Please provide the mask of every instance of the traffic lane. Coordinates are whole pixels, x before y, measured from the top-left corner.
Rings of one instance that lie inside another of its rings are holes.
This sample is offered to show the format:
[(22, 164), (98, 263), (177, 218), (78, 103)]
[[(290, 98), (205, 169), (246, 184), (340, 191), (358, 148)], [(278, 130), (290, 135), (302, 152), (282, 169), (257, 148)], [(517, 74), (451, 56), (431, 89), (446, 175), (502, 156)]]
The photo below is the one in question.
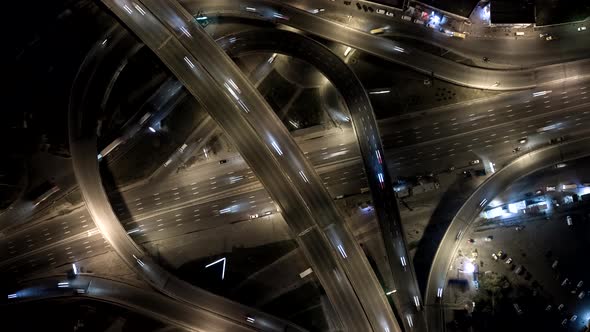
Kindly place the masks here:
[[(243, 3), (244, 7), (238, 8), (233, 4), (224, 2), (223, 7), (228, 9), (223, 15), (234, 15), (249, 16), (253, 18), (277, 21), (314, 34), (324, 38), (338, 42), (400, 64), (405, 65), (418, 71), (457, 84), (477, 88), (499, 90), (511, 90), (531, 88), (537, 85), (560, 79), (572, 78), (590, 72), (590, 60), (585, 60), (531, 69), (504, 71), (499, 71), (470, 67), (415, 50), (401, 44), (362, 32), (337, 23), (329, 21), (300, 10), (268, 1), (260, 1), (256, 3)], [(271, 17), (264, 18), (257, 14), (245, 10), (246, 6), (267, 10), (273, 12), (280, 12), (286, 19)], [(193, 2), (184, 3), (187, 8), (196, 9)], [(204, 3), (199, 2), (198, 11), (203, 10)], [(217, 11), (222, 5), (216, 2)]]
[[(549, 115), (515, 121), (511, 122), (500, 128), (489, 128), (473, 133), (467, 133), (458, 137), (451, 137), (440, 142), (426, 144), (406, 150), (386, 149), (386, 157), (393, 161), (390, 165), (395, 173), (412, 168), (423, 170), (425, 165), (439, 165), (433, 170), (439, 170), (453, 166), (462, 166), (452, 162), (448, 166), (442, 163), (458, 159), (459, 154), (472, 156), (471, 159), (462, 159), (468, 161), (480, 158), (493, 157), (497, 148), (505, 149), (509, 148), (514, 149), (518, 144), (519, 139), (523, 137), (530, 137), (529, 140), (535, 140), (542, 144), (548, 143), (550, 138), (569, 134), (567, 131), (587, 128), (590, 111), (571, 110), (555, 115)], [(539, 133), (538, 130), (555, 124), (555, 128), (549, 130), (544, 134)]]
[[(9, 254), (2, 261), (19, 255), (47, 244), (47, 238), (51, 237), (51, 241), (59, 241), (86, 231), (89, 224), (93, 228), (92, 223), (86, 224), (90, 217), (85, 209), (81, 208), (70, 214), (56, 219), (42, 222), (29, 229), (25, 229), (11, 236), (6, 242), (1, 242), (10, 250), (4, 251)], [(219, 193), (210, 203), (202, 203), (202, 200), (198, 200), (193, 204), (183, 207), (187, 200), (191, 200), (191, 195), (171, 195), (171, 197), (180, 197), (177, 208), (171, 205), (166, 205), (166, 209), (159, 209), (158, 193), (154, 196), (154, 200), (150, 202), (150, 196), (143, 200), (144, 204), (137, 207), (142, 209), (141, 213), (132, 213), (132, 216), (123, 212), (122, 203), (114, 203), (113, 206), (121, 222), (128, 231), (133, 231), (130, 224), (136, 224), (140, 221), (152, 219), (175, 220), (175, 215), (179, 211), (190, 212), (191, 207), (196, 210), (202, 206), (219, 204), (218, 200), (222, 199), (233, 192), (226, 189), (220, 197)], [(364, 178), (362, 166), (359, 161), (354, 165), (342, 167), (338, 165), (329, 168), (318, 167), (318, 171), (333, 197), (341, 195), (352, 195), (358, 193), (363, 188), (367, 186)], [(244, 169), (241, 175), (232, 171), (225, 173), (231, 177), (246, 175), (251, 171)], [(259, 190), (257, 179), (248, 179), (253, 185), (253, 190)], [(198, 188), (191, 187), (191, 193), (195, 193)], [(208, 196), (209, 191), (203, 192)], [(355, 174), (360, 175), (358, 179)], [(49, 231), (50, 235), (45, 236)]]
[(50, 250), (46, 250), (30, 256), (25, 259), (15, 262), (3, 270), (14, 275), (17, 279), (22, 279), (39, 273), (39, 272), (70, 265), (71, 264), (103, 253), (110, 250), (110, 247), (98, 232), (94, 232), (94, 234), (86, 238), (77, 240), (59, 247)]
[(310, 1), (298, 2), (289, 1), (290, 5), (303, 9), (307, 8), (311, 9), (320, 7), (325, 10), (315, 15), (325, 17), (334, 16), (343, 19), (350, 15), (355, 19), (349, 25), (360, 21), (362, 29), (367, 32), (372, 29), (385, 26), (391, 26), (391, 34), (406, 36), (449, 49), (454, 52), (469, 57), (480, 58), (487, 56), (494, 62), (500, 62), (517, 65), (532, 65), (563, 61), (567, 59), (586, 56), (590, 50), (586, 42), (587, 36), (578, 32), (573, 26), (568, 34), (553, 41), (549, 42), (541, 38), (525, 39), (515, 39), (476, 37), (470, 36), (466, 39), (452, 38), (445, 34), (432, 29), (396, 18), (390, 18), (382, 14), (371, 13), (357, 10), (354, 6), (346, 6), (339, 2), (327, 2), (319, 5)]
[[(15, 303), (39, 300), (46, 300), (54, 298), (80, 297), (91, 298), (115, 304), (143, 314), (147, 314), (166, 324), (172, 325), (182, 330), (201, 331), (255, 331), (250, 327), (246, 326), (241, 322), (225, 320), (208, 311), (181, 303), (159, 293), (139, 288), (111, 279), (85, 275), (79, 275), (74, 279), (67, 279), (63, 277), (55, 276), (38, 279), (20, 285), (20, 289), (16, 291), (17, 297), (9, 302)], [(66, 282), (66, 287), (58, 287), (58, 283)]]
[(384, 123), (386, 127), (382, 127), (382, 133), (392, 133), (391, 136), (384, 136), (384, 141), (387, 146), (396, 147), (402, 147), (409, 144), (414, 144), (438, 138), (483, 128), (487, 125), (500, 125), (514, 120), (532, 116), (537, 116), (542, 113), (559, 112), (566, 108), (570, 108), (590, 103), (588, 96), (588, 82), (563, 89), (557, 89), (543, 96), (533, 97), (531, 93), (522, 94), (499, 101), (474, 105), (467, 112), (463, 109), (434, 113), (426, 119), (415, 119)]
[(41, 222), (29, 228), (22, 230), (17, 233), (11, 235), (0, 243), (0, 248), (5, 249), (0, 251), (0, 262), (16, 256), (21, 255), (49, 244), (54, 241), (58, 241), (65, 237), (68, 237), (90, 229), (94, 228), (93, 222), (88, 214), (82, 209), (78, 209), (70, 215), (57, 218), (54, 220)]

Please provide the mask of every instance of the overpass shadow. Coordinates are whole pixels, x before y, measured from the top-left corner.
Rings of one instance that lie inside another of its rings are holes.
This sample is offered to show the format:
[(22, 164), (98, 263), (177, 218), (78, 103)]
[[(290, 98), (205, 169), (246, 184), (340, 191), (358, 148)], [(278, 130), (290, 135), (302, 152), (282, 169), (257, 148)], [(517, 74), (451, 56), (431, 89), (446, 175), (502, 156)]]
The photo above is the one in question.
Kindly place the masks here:
[(419, 286), (423, 295), (426, 290), (429, 272), (435, 255), (445, 233), (453, 218), (466, 200), (477, 187), (476, 182), (473, 178), (464, 178), (461, 174), (457, 174), (455, 181), (451, 184), (442, 197), (430, 218), (422, 237), (418, 243), (416, 252), (413, 262)]

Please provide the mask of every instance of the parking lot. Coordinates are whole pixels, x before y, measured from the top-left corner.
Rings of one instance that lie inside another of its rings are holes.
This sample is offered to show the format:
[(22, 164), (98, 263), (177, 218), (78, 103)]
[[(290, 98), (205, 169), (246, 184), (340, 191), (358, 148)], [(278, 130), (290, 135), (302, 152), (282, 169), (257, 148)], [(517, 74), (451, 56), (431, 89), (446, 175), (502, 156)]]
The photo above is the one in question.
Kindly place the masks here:
[[(590, 251), (590, 220), (589, 222), (590, 204), (579, 203), (556, 206), (550, 216), (530, 216), (524, 214), (506, 225), (495, 227), (480, 227), (481, 223), (476, 222), (467, 232), (453, 263), (449, 276), (455, 282), (464, 278), (468, 287), (461, 290), (454, 288), (445, 294), (445, 304), (456, 309), (464, 307), (476, 314), (479, 308), (476, 302), (473, 310), (473, 301), (482, 290), (478, 290), (472, 273), (468, 273), (470, 261), (479, 266), (478, 280), (493, 275), (506, 278), (510, 286), (506, 290), (503, 308), (494, 308), (493, 314), (500, 315), (515, 326), (530, 327), (531, 319), (544, 327), (543, 331), (553, 331), (557, 330), (580, 331), (590, 318), (590, 267), (588, 255)], [(568, 226), (567, 216), (571, 216), (572, 226)]]

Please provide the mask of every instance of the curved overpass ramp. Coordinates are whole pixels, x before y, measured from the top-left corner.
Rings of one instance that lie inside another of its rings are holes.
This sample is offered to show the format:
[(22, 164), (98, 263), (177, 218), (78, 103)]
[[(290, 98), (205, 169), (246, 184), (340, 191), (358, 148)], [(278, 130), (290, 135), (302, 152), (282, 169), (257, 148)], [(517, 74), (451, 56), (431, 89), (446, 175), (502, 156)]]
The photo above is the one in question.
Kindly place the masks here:
[(15, 304), (27, 302), (63, 298), (83, 299), (87, 298), (116, 305), (155, 319), (184, 330), (197, 332), (230, 331), (242, 332), (259, 330), (223, 318), (209, 311), (182, 303), (159, 293), (135, 287), (119, 281), (90, 275), (79, 275), (74, 278), (69, 279), (64, 276), (56, 276), (28, 281), (22, 284), (22, 288), (15, 292), (16, 298), (3, 300), (3, 304)]
[[(103, 235), (124, 262), (145, 278), (150, 285), (165, 294), (183, 303), (211, 313), (221, 319), (240, 326), (266, 331), (303, 331), (305, 330), (291, 323), (195, 287), (173, 276), (158, 265), (129, 237), (113, 211), (101, 181), (97, 157), (96, 130), (97, 115), (103, 111), (100, 107), (104, 91), (110, 82), (108, 73), (113, 73), (119, 64), (118, 59), (131, 47), (137, 43), (134, 37), (119, 27), (109, 33), (106, 43), (100, 42), (91, 50), (81, 67), (74, 81), (70, 102), (69, 126), (70, 146), (75, 174), (90, 214)], [(255, 323), (246, 323), (246, 317), (255, 317)]]
[(549, 146), (533, 151), (518, 158), (486, 179), (466, 201), (452, 220), (439, 246), (431, 266), (425, 294), (426, 312), (429, 331), (435, 332), (444, 331), (444, 321), (443, 312), (437, 297), (437, 291), (444, 288), (452, 256), (462, 241), (464, 232), (481, 212), (485, 206), (514, 182), (521, 178), (539, 170), (558, 163), (585, 157), (589, 155), (590, 138), (582, 138), (568, 141), (558, 145)]
[[(295, 28), (326, 39), (343, 44), (395, 63), (406, 66), (424, 74), (438, 78), (455, 84), (473, 88), (504, 91), (533, 88), (546, 83), (590, 75), (590, 59), (581, 60), (527, 69), (499, 70), (472, 67), (458, 63), (421, 51), (413, 49), (403, 44), (351, 28), (345, 25), (319, 17), (302, 10), (271, 0), (256, 0), (244, 1), (222, 0), (183, 0), (179, 2), (195, 15), (238, 17), (269, 21)], [(255, 11), (246, 9), (254, 7)]]

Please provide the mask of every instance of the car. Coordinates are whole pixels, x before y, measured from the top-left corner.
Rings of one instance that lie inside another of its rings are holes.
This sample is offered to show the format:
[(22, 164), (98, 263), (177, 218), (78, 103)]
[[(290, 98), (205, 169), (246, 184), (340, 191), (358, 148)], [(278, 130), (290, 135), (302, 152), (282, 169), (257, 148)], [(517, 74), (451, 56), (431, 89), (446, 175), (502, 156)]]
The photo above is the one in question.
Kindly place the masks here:
[(521, 265), (520, 265), (515, 269), (514, 273), (518, 275), (522, 273), (524, 269), (525, 268)]
[(249, 215), (249, 219), (255, 219), (259, 217), (259, 215), (257, 214), (251, 214), (253, 215)]
[(381, 14), (386, 14), (386, 11), (382, 9), (379, 9), (379, 8), (375, 10), (376, 13)]
[(503, 257), (505, 253), (501, 250), (499, 250), (497, 254), (497, 255), (499, 258), (503, 258)]
[(494, 253), (492, 253), (492, 256), (495, 261), (499, 260), (498, 259), (498, 256)]
[(394, 17), (394, 13), (389, 11), (386, 11), (386, 16), (393, 17)]
[(549, 35), (545, 37), (545, 40), (550, 41), (555, 39), (553, 36)]
[(557, 309), (559, 311), (563, 310), (564, 308), (564, 304), (560, 304)]
[(582, 27), (578, 27), (577, 30), (578, 31), (585, 31), (586, 29), (586, 27), (584, 26), (580, 26)]
[(266, 215), (270, 215), (273, 213), (271, 211), (267, 211), (263, 214)]
[(585, 297), (586, 293), (583, 291), (582, 291), (578, 294), (578, 298), (581, 300)]
[(561, 324), (562, 326), (566, 326), (568, 322), (568, 319), (566, 318), (562, 320)]
[(577, 317), (577, 315), (572, 315), (570, 319), (571, 323), (572, 322), (576, 321)]
[(484, 241), (489, 242), (491, 242), (493, 239), (493, 235), (492, 237), (491, 235), (486, 237), (485, 236)]
[(559, 261), (557, 260), (555, 260), (552, 265), (552, 269), (556, 269), (558, 265)]
[(561, 284), (562, 287), (567, 286), (565, 285), (569, 284), (569, 279), (567, 278), (565, 278)]
[(512, 152), (515, 153), (520, 151), (521, 149), (521, 147), (517, 147), (513, 149)]
[(552, 305), (547, 305), (547, 308), (546, 306), (545, 311), (551, 311), (552, 307)]
[(505, 262), (507, 264), (511, 264), (513, 260), (512, 258), (508, 258)]
[(227, 160), (225, 159), (223, 159), (219, 161), (219, 164), (223, 164), (227, 163)]
[(527, 137), (524, 137), (519, 140), (519, 144), (525, 144), (527, 141)]
[(471, 165), (475, 165), (480, 163), (480, 160), (478, 159), (474, 159), (476, 160), (472, 160), (468, 163)]
[(566, 218), (566, 221), (568, 226), (572, 226), (573, 225), (573, 221), (571, 216), (568, 215)]
[(583, 286), (584, 283), (581, 279), (577, 284), (578, 285), (575, 287), (580, 288)]

